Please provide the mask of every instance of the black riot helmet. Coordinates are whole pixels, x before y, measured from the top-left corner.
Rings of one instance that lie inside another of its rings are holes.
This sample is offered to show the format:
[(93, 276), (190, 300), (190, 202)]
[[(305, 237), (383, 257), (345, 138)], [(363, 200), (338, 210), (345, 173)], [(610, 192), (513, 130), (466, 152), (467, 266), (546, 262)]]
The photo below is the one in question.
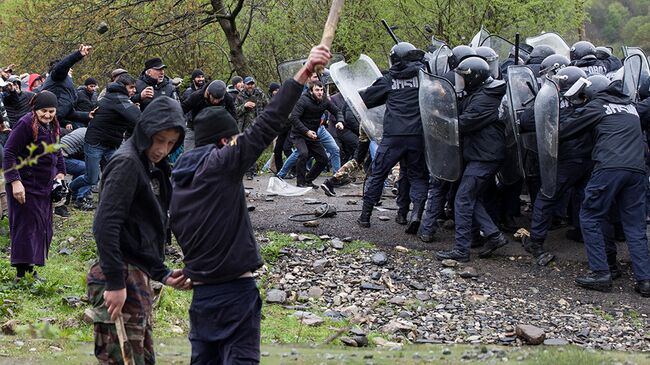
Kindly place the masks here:
[(406, 42), (399, 42), (391, 48), (390, 57), (391, 65), (395, 65), (403, 62), (422, 61), (425, 55), (424, 51), (418, 49), (410, 43)]
[(554, 54), (547, 57), (542, 61), (540, 69), (540, 75), (546, 74), (550, 72), (555, 73), (561, 68), (566, 67), (570, 65), (570, 60), (566, 57), (562, 55), (558, 54)]
[(596, 47), (591, 43), (587, 41), (580, 41), (575, 43), (574, 43), (570, 50), (570, 57), (571, 61), (574, 61), (584, 59), (596, 59)]
[(595, 94), (609, 87), (610, 81), (607, 77), (600, 75), (593, 75), (587, 78), (581, 78), (571, 86), (569, 90), (564, 93), (564, 95), (572, 104), (582, 104), (594, 98)]
[(475, 90), (487, 82), (492, 81), (491, 73), (489, 65), (484, 59), (478, 56), (470, 56), (462, 60), (458, 66), (454, 69), (455, 75), (455, 87), (457, 92), (467, 91), (468, 92)]
[(557, 84), (560, 90), (560, 92), (563, 96), (576, 82), (582, 78), (586, 80), (587, 76), (586, 73), (581, 69), (577, 67), (573, 66), (569, 66), (559, 70), (552, 78)]
[(460, 45), (452, 48), (452, 55), (448, 57), (449, 69), (454, 70), (460, 63), (464, 58), (477, 54), (475, 50), (468, 46), (464, 45)]
[(545, 45), (538, 45), (540, 46), (535, 46), (530, 54), (530, 58), (533, 59), (539, 59), (543, 60), (547, 57), (556, 53), (554, 49), (549, 46)]
[(602, 46), (598, 46), (600, 47), (596, 47), (596, 56), (599, 60), (603, 60), (607, 59), (613, 55), (612, 50), (608, 47)]
[(491, 76), (496, 79), (500, 78), (499, 57), (498, 55), (492, 48), (484, 46), (480, 46), (475, 49), (476, 53), (487, 61), (491, 71)]

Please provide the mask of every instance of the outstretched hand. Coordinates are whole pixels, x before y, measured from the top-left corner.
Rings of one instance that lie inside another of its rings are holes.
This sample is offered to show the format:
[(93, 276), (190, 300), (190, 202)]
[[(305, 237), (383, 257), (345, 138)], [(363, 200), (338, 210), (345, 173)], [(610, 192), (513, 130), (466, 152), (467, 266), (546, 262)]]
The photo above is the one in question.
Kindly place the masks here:
[(326, 66), (329, 61), (332, 57), (328, 47), (323, 45), (319, 45), (312, 48), (309, 55), (308, 59), (303, 66), (299, 72), (295, 75), (294, 80), (302, 84), (306, 83), (309, 79), (313, 73), (317, 66)]
[(89, 45), (80, 44), (79, 51), (83, 57), (87, 56), (89, 54), (93, 47)]

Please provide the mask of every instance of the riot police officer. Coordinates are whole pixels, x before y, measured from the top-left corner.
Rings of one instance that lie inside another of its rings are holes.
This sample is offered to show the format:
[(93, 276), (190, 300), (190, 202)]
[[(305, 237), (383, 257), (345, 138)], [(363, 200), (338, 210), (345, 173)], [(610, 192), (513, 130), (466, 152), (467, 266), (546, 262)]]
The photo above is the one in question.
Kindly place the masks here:
[(645, 297), (650, 297), (650, 261), (646, 231), (646, 203), (645, 199), (647, 184), (644, 156), (643, 137), (638, 113), (629, 96), (622, 91), (622, 81), (614, 81), (604, 90), (585, 88), (585, 97), (590, 101), (560, 126), (560, 140), (573, 138), (582, 133), (592, 132), (594, 139), (592, 158), (594, 162), (593, 172), (585, 190), (585, 195), (580, 214), (580, 220), (589, 266), (591, 273), (575, 278), (576, 285), (592, 290), (611, 291), (613, 281), (619, 274), (610, 268), (616, 265), (616, 246), (614, 240), (614, 231), (608, 216), (615, 202), (616, 203), (625, 235), (636, 281), (635, 290)]
[(367, 88), (362, 97), (367, 107), (371, 108), (385, 104), (385, 110), (383, 136), (372, 164), (372, 171), (366, 182), (362, 211), (357, 221), (361, 227), (370, 227), (370, 219), (373, 208), (380, 200), (383, 189), (384, 181), (396, 163), (401, 162), (400, 166), (407, 169), (407, 177), (410, 184), (410, 197), (413, 204), (413, 209), (406, 229), (407, 233), (416, 233), (420, 223), (426, 198), (428, 175), (424, 154), (424, 143), (422, 125), (419, 108), (419, 86), (418, 73), (424, 66), (424, 52), (415, 48), (411, 43), (401, 42), (391, 48), (390, 59), (392, 64), (389, 72)]
[(488, 257), (498, 248), (506, 245), (508, 241), (499, 230), (487, 212), (483, 202), (484, 191), (499, 169), (505, 157), (505, 122), (499, 118), (498, 108), (506, 91), (506, 82), (491, 78), (490, 68), (487, 62), (479, 57), (468, 57), (461, 62), (456, 69), (455, 86), (457, 91), (467, 93), (459, 103), (459, 117), (458, 122), (460, 135), (462, 139), (462, 151), (465, 167), (455, 199), (455, 244), (452, 250), (435, 252), (438, 260), (452, 259), (462, 262), (469, 262), (473, 225), (477, 225), (488, 239), (479, 253), (479, 257)]

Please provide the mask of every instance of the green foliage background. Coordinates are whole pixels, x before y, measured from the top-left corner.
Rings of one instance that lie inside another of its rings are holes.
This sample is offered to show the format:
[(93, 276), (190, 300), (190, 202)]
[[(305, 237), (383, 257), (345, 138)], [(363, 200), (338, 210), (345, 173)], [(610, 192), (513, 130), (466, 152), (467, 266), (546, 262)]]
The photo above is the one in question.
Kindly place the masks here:
[[(16, 63), (20, 72), (44, 72), (50, 60), (59, 58), (75, 50), (81, 42), (94, 45), (95, 51), (74, 69), (77, 82), (91, 75), (105, 82), (111, 70), (121, 66), (136, 74), (141, 73), (144, 59), (160, 55), (169, 67), (168, 72), (171, 76), (187, 76), (193, 68), (200, 67), (214, 78), (228, 79), (235, 73), (233, 65), (229, 63), (231, 53), (223, 31), (210, 11), (215, 1), (201, 0), (19, 0), (0, 1), (0, 64)], [(382, 18), (399, 27), (396, 32), (399, 37), (425, 48), (431, 36), (423, 31), (425, 23), (430, 25), (436, 35), (453, 45), (467, 43), (482, 25), (489, 31), (513, 39), (516, 31), (527, 37), (545, 31), (557, 31), (570, 41), (578, 39), (587, 15), (588, 2), (583, 0), (481, 0), (463, 1), (441, 0), (347, 0), (332, 50), (341, 53), (349, 60), (355, 60), (361, 52), (368, 54), (382, 67), (387, 67), (387, 55), (393, 43), (379, 22)], [(328, 0), (244, 0), (242, 10), (236, 19), (238, 29), (244, 40), (243, 48), (248, 68), (264, 86), (278, 79), (276, 65), (283, 60), (305, 56), (312, 45), (318, 43), (330, 4)], [(101, 20), (109, 24), (110, 30), (101, 36), (96, 30)], [(237, 0), (224, 0), (225, 6), (232, 10)]]

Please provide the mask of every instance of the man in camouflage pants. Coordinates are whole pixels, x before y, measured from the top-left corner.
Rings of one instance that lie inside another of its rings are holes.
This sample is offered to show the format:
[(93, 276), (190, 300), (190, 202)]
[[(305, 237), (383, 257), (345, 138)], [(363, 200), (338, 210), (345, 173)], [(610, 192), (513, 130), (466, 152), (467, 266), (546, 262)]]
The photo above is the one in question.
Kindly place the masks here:
[(320, 186), (327, 196), (337, 196), (334, 190), (334, 186), (340, 186), (348, 183), (362, 170), (364, 162), (367, 156), (370, 144), (370, 140), (362, 125), (359, 129), (359, 141), (355, 155), (355, 157), (347, 162), (330, 178), (326, 179), (324, 183)]
[[(244, 89), (240, 91), (237, 96), (236, 103), (237, 116), (239, 124), (239, 130), (243, 132), (252, 125), (256, 117), (261, 114), (261, 113), (268, 103), (268, 100), (266, 96), (260, 89), (256, 87), (256, 83), (253, 77), (249, 76), (244, 79)], [(257, 169), (255, 164), (252, 165), (245, 175), (247, 180), (252, 180)]]

